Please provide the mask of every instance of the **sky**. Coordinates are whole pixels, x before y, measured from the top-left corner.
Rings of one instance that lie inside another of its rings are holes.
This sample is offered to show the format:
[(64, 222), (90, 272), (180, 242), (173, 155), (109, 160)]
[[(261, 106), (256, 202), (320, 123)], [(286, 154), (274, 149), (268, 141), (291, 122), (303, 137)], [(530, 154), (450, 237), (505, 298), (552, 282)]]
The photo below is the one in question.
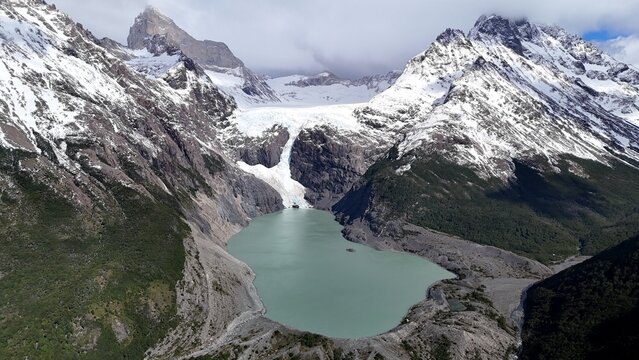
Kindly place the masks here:
[(533, 1), (493, 0), (301, 0), (49, 0), (99, 37), (109, 37), (125, 44), (128, 30), (136, 15), (148, 5), (153, 5), (171, 18), (181, 27), (198, 39), (207, 39), (225, 42), (237, 56), (258, 73), (273, 75), (300, 73), (309, 74), (329, 70), (341, 76), (353, 78), (402, 68), (415, 55), (425, 50), (436, 37), (447, 28), (470, 29), (480, 15), (493, 13), (516, 18), (525, 17), (534, 22), (559, 25), (598, 44), (620, 60), (639, 66), (639, 0), (537, 0)]

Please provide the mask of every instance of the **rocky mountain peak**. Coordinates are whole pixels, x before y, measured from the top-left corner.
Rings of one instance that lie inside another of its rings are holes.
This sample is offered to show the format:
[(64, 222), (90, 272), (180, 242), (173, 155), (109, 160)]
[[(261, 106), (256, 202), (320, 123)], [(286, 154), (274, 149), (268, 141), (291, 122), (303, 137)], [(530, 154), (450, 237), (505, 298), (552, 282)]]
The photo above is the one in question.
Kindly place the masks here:
[(214, 73), (220, 73), (238, 78), (239, 85), (235, 86), (231, 89), (223, 89), (228, 95), (247, 97), (249, 102), (256, 101), (278, 101), (277, 97), (271, 88), (258, 76), (248, 69), (240, 59), (236, 57), (225, 43), (208, 40), (197, 40), (179, 26), (170, 18), (154, 7), (149, 6), (137, 16), (131, 28), (127, 39), (128, 47), (132, 49), (145, 49), (154, 54), (168, 49), (174, 52), (178, 49), (189, 58), (209, 72), (210, 76), (216, 85), (223, 87), (228, 81), (218, 81)]
[(465, 38), (462, 32), (450, 29), (441, 34), (428, 50), (414, 58), (394, 86), (376, 97), (360, 112), (367, 122), (389, 128), (412, 127), (400, 148), (400, 155), (417, 148), (446, 156), (460, 164), (475, 166), (485, 176), (505, 179), (511, 175), (512, 164), (505, 167), (513, 158), (541, 154), (545, 157), (557, 159), (566, 154), (602, 162), (612, 157), (639, 159), (637, 151), (639, 140), (639, 74), (630, 67), (617, 61), (581, 38), (560, 28), (534, 24), (524, 20), (514, 20), (495, 15), (481, 17)]
[(488, 15), (481, 15), (476, 21), (473, 27), (476, 31), (492, 34), (502, 33), (507, 34), (519, 28), (531, 26), (531, 23), (525, 18), (510, 18), (495, 14)]
[(171, 18), (165, 15), (156, 7), (151, 5), (147, 5), (143, 11), (143, 12), (138, 15), (138, 18), (143, 19), (152, 20), (158, 22), (163, 22), (167, 24), (170, 24), (177, 27)]
[(523, 53), (523, 48), (520, 39), (519, 26), (525, 27), (529, 23), (525, 20), (511, 20), (498, 15), (482, 15), (476, 22), (474, 26), (470, 31), (469, 36), (474, 39), (491, 38), (495, 39), (519, 54)]
[(158, 8), (152, 5), (147, 5), (145, 8), (145, 9), (141, 15), (149, 16), (162, 17), (166, 17)]
[(128, 47), (135, 49), (149, 48), (149, 39), (156, 35), (161, 35), (163, 40), (168, 44), (179, 48), (187, 55), (203, 66), (230, 68), (236, 68), (244, 66), (243, 62), (234, 55), (225, 43), (207, 40), (202, 41), (194, 38), (180, 27), (170, 18), (162, 13), (156, 8), (148, 6), (141, 14), (137, 16), (127, 38)]
[(170, 34), (173, 39), (178, 43), (189, 37), (187, 33), (181, 30), (171, 19), (164, 15), (156, 8), (151, 6), (147, 6), (144, 11), (137, 16), (128, 36), (127, 41), (128, 47), (135, 49), (141, 49), (145, 48), (145, 39), (153, 35), (165, 35)]
[(466, 40), (466, 36), (462, 30), (448, 28), (437, 37), (436, 41), (444, 45), (446, 45), (457, 42)]

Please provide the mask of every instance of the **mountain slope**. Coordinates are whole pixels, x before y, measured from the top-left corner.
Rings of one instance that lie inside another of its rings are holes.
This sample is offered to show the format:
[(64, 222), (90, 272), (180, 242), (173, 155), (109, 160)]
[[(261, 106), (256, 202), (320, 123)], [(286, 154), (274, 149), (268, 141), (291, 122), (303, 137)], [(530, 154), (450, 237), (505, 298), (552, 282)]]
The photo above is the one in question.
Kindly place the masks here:
[(400, 155), (418, 147), (441, 153), (458, 163), (473, 167), (486, 177), (507, 177), (512, 174), (512, 158), (539, 155), (552, 159), (555, 155), (567, 154), (603, 162), (610, 152), (638, 160), (637, 143), (639, 136), (639, 115), (636, 111), (639, 101), (639, 72), (610, 58), (592, 45), (557, 28), (531, 24), (525, 21), (518, 22), (493, 16), (481, 18), (467, 36), (459, 30), (448, 30), (439, 36), (427, 51), (413, 59), (395, 85), (372, 100), (368, 106), (360, 110), (362, 121), (374, 122), (383, 127), (396, 128), (408, 125), (412, 127), (399, 147)]
[[(255, 305), (249, 278), (242, 267), (225, 256), (220, 245), (235, 229), (247, 223), (247, 218), (281, 208), (281, 199), (269, 186), (239, 171), (223, 157), (216, 139), (217, 127), (235, 109), (235, 103), (218, 91), (200, 67), (185, 55), (167, 48), (157, 56), (164, 60), (152, 75), (120, 60), (124, 53), (113, 51), (52, 6), (38, 0), (12, 0), (0, 2), (0, 182), (0, 358), (77, 358), (140, 358), (170, 332), (190, 346), (225, 330), (232, 319)], [(217, 282), (217, 292), (207, 279)], [(224, 298), (233, 293), (233, 301)]]
[[(447, 30), (423, 53), (413, 59), (393, 86), (356, 111), (360, 122), (389, 133), (398, 133), (397, 142), (385, 158), (379, 160), (335, 209), (349, 222), (362, 219), (381, 230), (385, 221), (400, 220), (511, 250), (544, 261), (558, 260), (581, 250), (591, 254), (622, 240), (639, 227), (636, 215), (639, 193), (634, 185), (639, 178), (639, 131), (636, 109), (639, 102), (639, 72), (614, 60), (590, 44), (557, 28), (492, 16), (480, 18), (467, 35), (458, 30)], [(600, 229), (614, 229), (603, 236)]]
[(525, 319), (522, 336), (523, 340), (522, 359), (597, 359), (607, 357), (618, 359), (634, 359), (639, 349), (639, 333), (636, 324), (639, 319), (639, 237), (636, 236), (582, 263), (561, 272), (531, 287), (527, 292), (525, 303)]

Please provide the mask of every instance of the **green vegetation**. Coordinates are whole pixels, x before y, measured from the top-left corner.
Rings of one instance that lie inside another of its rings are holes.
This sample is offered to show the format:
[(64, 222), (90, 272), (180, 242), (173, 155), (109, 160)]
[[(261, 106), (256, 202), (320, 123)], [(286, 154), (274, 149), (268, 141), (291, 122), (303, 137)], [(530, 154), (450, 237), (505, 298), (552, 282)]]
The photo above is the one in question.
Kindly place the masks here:
[[(387, 157), (371, 167), (365, 176), (368, 182), (364, 188), (348, 196), (337, 205), (336, 209), (355, 216), (363, 216), (364, 211), (356, 205), (369, 203), (363, 196), (372, 197), (377, 209), (384, 209), (384, 220), (403, 219), (415, 224), (484, 244), (497, 246), (547, 263), (573, 255), (581, 248), (584, 254), (594, 254), (621, 241), (639, 230), (639, 170), (619, 162), (613, 163), (611, 167), (596, 162), (567, 157), (559, 163), (560, 172), (553, 171), (548, 165), (539, 159), (532, 161), (515, 161), (515, 173), (517, 180), (509, 184), (493, 179), (482, 179), (467, 167), (457, 165), (437, 156), (429, 157), (417, 156), (418, 160), (411, 163), (411, 169), (399, 176), (394, 170), (403, 165), (403, 160), (396, 160), (396, 150), (392, 150)], [(585, 173), (586, 177), (575, 175), (581, 171)]]
[(280, 349), (288, 347), (294, 344), (298, 343), (304, 347), (307, 348), (321, 347), (332, 348), (333, 344), (331, 340), (321, 335), (311, 333), (307, 332), (303, 332), (299, 334), (284, 334), (276, 330), (273, 337), (273, 349)]
[(442, 336), (440, 340), (436, 342), (434, 346), (430, 357), (434, 360), (448, 360), (452, 359), (450, 352), (451, 342), (447, 337)]
[[(181, 277), (185, 257), (182, 240), (188, 235), (188, 228), (181, 219), (177, 205), (157, 191), (155, 202), (122, 185), (111, 185), (109, 190), (119, 205), (115, 209), (87, 211), (81, 211), (61, 195), (24, 172), (17, 171), (17, 160), (28, 155), (4, 150), (0, 155), (0, 185), (15, 184), (10, 188), (4, 188), (0, 197), (0, 332), (0, 359), (37, 358), (42, 359), (83, 358), (91, 359), (142, 358), (145, 351), (163, 337), (176, 322), (175, 285)], [(48, 178), (46, 174), (39, 174), (38, 179)]]
[(639, 236), (636, 236), (582, 263), (557, 274), (535, 285), (528, 290), (525, 305), (525, 320), (523, 330), (523, 348), (522, 359), (635, 359), (639, 351), (639, 264)]
[(223, 159), (219, 155), (215, 154), (207, 154), (203, 153), (202, 156), (204, 160), (206, 167), (210, 175), (215, 175), (221, 172), (225, 169), (225, 163)]

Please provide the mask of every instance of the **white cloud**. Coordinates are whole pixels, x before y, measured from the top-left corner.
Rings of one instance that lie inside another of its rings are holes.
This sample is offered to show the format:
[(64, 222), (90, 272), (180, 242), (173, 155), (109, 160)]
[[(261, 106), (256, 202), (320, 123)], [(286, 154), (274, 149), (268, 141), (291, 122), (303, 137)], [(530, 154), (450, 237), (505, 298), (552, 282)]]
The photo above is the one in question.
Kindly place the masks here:
[(635, 34), (634, 35), (622, 36), (603, 42), (598, 43), (598, 45), (616, 59), (625, 63), (634, 65), (635, 67), (639, 68), (639, 35)]
[(123, 42), (134, 18), (149, 1), (175, 20), (178, 24), (197, 38), (224, 41), (250, 67), (263, 72), (279, 72), (332, 70), (340, 74), (353, 76), (402, 68), (412, 56), (422, 51), (444, 30), (449, 27), (468, 30), (479, 16), (486, 13), (497, 13), (509, 16), (524, 16), (535, 22), (558, 24), (575, 33), (604, 29), (622, 33), (639, 33), (639, 23), (635, 20), (639, 11), (639, 1), (635, 0), (547, 0), (525, 1), (499, 0), (452, 0), (444, 1), (407, 0), (147, 0), (55, 0), (58, 6), (99, 36), (107, 36)]

